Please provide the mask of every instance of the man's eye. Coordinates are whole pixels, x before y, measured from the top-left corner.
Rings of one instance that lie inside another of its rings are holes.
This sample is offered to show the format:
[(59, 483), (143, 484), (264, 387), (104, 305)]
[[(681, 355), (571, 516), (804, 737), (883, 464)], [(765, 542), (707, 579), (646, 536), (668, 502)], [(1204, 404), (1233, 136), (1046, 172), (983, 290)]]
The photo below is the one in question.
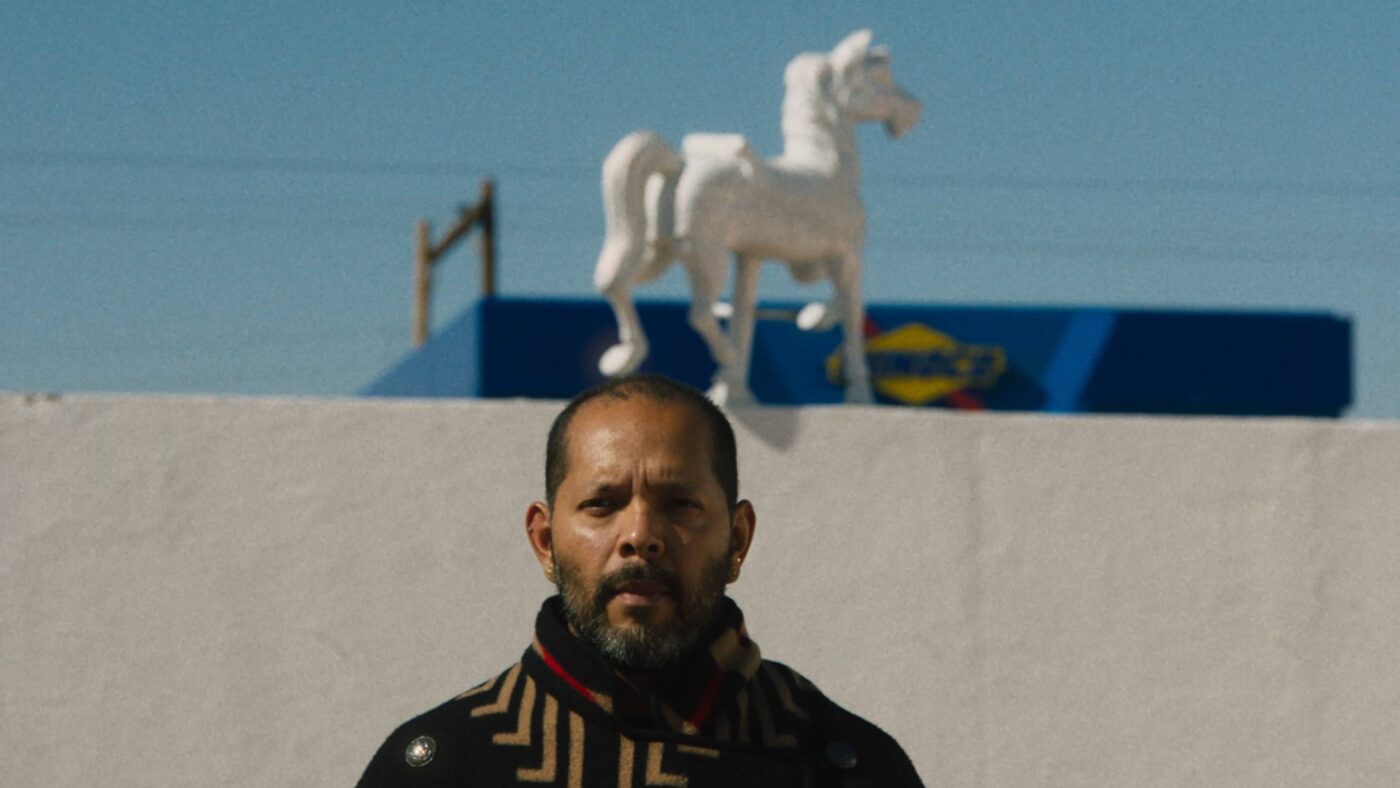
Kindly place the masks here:
[(673, 500), (673, 504), (679, 508), (700, 510), (704, 508), (701, 502), (695, 499), (685, 498), (678, 498)]
[(586, 499), (581, 503), (580, 508), (587, 510), (605, 510), (611, 508), (611, 503), (608, 499), (600, 498)]

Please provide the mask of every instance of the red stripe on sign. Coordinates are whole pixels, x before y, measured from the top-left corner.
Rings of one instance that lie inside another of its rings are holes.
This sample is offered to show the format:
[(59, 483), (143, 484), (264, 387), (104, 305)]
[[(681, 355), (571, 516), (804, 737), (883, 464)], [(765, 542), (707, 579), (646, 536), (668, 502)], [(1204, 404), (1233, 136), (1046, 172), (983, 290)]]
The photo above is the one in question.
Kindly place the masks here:
[(945, 399), (955, 408), (965, 410), (985, 410), (985, 405), (977, 396), (965, 391), (957, 391), (950, 394), (946, 395)]

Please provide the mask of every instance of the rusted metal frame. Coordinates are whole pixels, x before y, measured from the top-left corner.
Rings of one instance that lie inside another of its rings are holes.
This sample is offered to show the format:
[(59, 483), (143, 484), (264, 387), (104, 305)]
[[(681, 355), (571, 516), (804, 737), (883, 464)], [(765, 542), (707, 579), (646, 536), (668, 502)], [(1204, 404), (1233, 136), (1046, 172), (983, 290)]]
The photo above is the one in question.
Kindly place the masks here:
[(481, 292), (483, 297), (491, 297), (495, 291), (494, 184), (490, 179), (481, 183), (481, 200), (474, 206), (463, 208), (454, 226), (435, 245), (431, 239), (431, 223), (422, 219), (415, 226), (412, 339), (415, 347), (426, 343), (429, 330), (432, 283), (432, 269), (446, 253), (454, 245), (476, 225), (480, 225), (483, 231), (479, 243), (479, 253), (481, 264)]

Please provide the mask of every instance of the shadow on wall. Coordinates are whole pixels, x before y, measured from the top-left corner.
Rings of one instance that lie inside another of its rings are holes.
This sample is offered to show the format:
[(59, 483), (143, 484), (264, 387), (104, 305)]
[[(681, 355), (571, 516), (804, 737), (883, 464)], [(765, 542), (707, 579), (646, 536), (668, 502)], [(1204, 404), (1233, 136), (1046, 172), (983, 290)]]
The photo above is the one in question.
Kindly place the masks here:
[(785, 452), (795, 444), (799, 428), (799, 415), (797, 407), (745, 406), (728, 408), (724, 411), (736, 425), (740, 425), (749, 433), (771, 448)]

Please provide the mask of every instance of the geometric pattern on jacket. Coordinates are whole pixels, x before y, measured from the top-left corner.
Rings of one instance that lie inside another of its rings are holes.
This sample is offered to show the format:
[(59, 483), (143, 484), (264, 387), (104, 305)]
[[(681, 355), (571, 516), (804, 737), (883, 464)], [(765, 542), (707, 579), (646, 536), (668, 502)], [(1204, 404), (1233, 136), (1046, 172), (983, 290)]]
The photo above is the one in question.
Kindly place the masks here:
[(921, 786), (909, 758), (894, 740), (874, 725), (834, 704), (796, 671), (762, 657), (757, 645), (747, 635), (739, 608), (729, 599), (703, 643), (671, 668), (657, 675), (643, 694), (630, 689), (598, 653), (567, 630), (557, 596), (546, 601), (536, 620), (536, 638), (518, 662), (497, 676), (397, 728), (384, 742), (361, 778), (360, 788), (391, 786), (552, 786), (617, 788), (731, 786)]

